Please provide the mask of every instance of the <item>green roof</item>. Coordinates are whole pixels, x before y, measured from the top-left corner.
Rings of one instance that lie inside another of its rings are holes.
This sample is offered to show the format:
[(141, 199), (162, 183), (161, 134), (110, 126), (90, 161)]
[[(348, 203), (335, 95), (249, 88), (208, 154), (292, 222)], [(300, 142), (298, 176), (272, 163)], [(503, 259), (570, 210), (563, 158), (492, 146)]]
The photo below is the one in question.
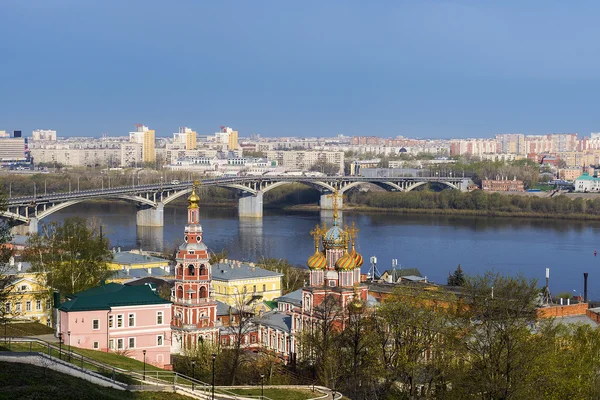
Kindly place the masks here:
[(170, 302), (159, 297), (148, 285), (132, 286), (123, 285), (115, 283), (111, 283), (102, 285), (83, 291), (69, 297), (69, 300), (61, 304), (59, 310), (68, 312), (73, 311), (108, 310), (112, 307), (123, 306), (147, 305), (156, 304), (170, 304)]
[(597, 178), (590, 176), (588, 172), (584, 172), (581, 176), (576, 179), (577, 180), (599, 180), (599, 178)]
[(275, 301), (263, 301), (264, 304), (272, 310), (275, 309), (277, 309), (277, 302)]

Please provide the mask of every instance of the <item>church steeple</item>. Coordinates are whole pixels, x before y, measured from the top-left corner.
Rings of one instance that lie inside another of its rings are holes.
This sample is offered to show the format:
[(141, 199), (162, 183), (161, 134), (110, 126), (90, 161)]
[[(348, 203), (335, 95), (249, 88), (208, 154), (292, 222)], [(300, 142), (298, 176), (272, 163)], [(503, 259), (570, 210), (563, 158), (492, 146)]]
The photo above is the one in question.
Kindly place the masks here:
[(199, 224), (199, 203), (200, 199), (196, 192), (199, 185), (199, 183), (196, 179), (193, 183), (191, 195), (188, 198), (188, 224), (192, 225)]

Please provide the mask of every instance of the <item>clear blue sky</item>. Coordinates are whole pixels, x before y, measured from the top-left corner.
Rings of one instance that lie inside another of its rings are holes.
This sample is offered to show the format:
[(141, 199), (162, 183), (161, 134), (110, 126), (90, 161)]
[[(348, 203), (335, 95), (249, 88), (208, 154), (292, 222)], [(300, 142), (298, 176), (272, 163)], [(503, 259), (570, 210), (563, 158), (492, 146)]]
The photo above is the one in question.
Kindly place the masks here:
[(35, 128), (56, 129), (60, 135), (124, 135), (138, 122), (156, 129), (159, 136), (169, 136), (180, 126), (188, 125), (201, 133), (214, 133), (220, 125), (230, 125), (245, 135), (255, 132), (265, 135), (330, 136), (334, 134), (427, 137), (489, 136), (503, 132), (543, 133), (600, 131), (600, 23), (600, 3), (596, 1), (367, 1), (363, 0), (315, 1), (87, 0), (0, 0), (0, 129), (30, 131)]

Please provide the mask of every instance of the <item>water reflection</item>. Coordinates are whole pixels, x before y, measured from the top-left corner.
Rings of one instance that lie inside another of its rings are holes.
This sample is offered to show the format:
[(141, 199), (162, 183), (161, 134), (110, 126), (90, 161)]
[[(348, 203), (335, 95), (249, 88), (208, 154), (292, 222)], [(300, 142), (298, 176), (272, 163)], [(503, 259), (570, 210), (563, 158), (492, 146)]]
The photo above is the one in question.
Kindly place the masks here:
[[(360, 213), (345, 211), (341, 224), (356, 223), (358, 230), (357, 249), (367, 261), (372, 256), (378, 256), (378, 265), (382, 271), (390, 267), (392, 258), (406, 268), (415, 267), (434, 281), (443, 282), (459, 263), (468, 274), (476, 274), (492, 269), (508, 274), (524, 273), (528, 277), (543, 279), (546, 266), (551, 268), (551, 291), (571, 291), (582, 286), (581, 273), (589, 271), (591, 294), (598, 298), (593, 292), (594, 282), (600, 282), (600, 257), (593, 257), (593, 250), (600, 250), (596, 236), (600, 229), (600, 222), (572, 221), (545, 219), (487, 218), (429, 215), (408, 215), (392, 213)], [(305, 265), (306, 260), (313, 252), (313, 241), (309, 233), (317, 223), (325, 222), (331, 227), (333, 216), (332, 211), (287, 211), (265, 210), (264, 219), (239, 219), (235, 208), (201, 207), (200, 211), (206, 245), (215, 252), (226, 249), (231, 258), (258, 260), (263, 257), (285, 258), (294, 264)], [(141, 246), (145, 249), (160, 251), (178, 246), (183, 241), (183, 229), (187, 221), (186, 204), (166, 206), (163, 228), (136, 227), (135, 207), (128, 203), (83, 203), (67, 208), (49, 216), (44, 222), (63, 219), (70, 216), (90, 217), (94, 216), (100, 219), (112, 246), (128, 249)], [(365, 265), (362, 272), (366, 272), (369, 266)]]

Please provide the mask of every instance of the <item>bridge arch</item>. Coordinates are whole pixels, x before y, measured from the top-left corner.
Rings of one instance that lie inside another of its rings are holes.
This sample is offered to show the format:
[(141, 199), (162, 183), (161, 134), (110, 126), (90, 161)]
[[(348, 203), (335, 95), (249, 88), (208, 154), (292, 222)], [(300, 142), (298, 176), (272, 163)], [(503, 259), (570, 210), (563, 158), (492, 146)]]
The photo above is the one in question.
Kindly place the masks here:
[[(77, 199), (58, 203), (47, 209), (37, 213), (36, 218), (40, 220), (58, 211), (71, 206), (82, 202), (92, 200), (90, 199)], [(156, 203), (153, 201), (139, 196), (117, 195), (110, 195), (105, 198), (110, 199), (118, 199), (137, 204), (142, 204), (147, 205), (151, 207), (156, 207)], [(27, 220), (23, 221), (27, 223)]]
[(333, 192), (335, 189), (333, 186), (325, 182), (319, 181), (312, 181), (300, 179), (294, 179), (292, 180), (288, 180), (275, 182), (267, 186), (262, 189), (263, 193), (265, 193), (277, 187), (288, 184), (299, 183), (303, 184), (318, 190), (323, 189), (327, 191)]
[(460, 190), (460, 188), (450, 182), (439, 180), (441, 181), (427, 181), (417, 182), (411, 185), (404, 190), (407, 192), (413, 190), (418, 187), (422, 186), (428, 183), (437, 183), (445, 185), (452, 189), (455, 189)]
[(19, 221), (26, 223), (28, 223), (30, 219), (26, 217), (19, 214), (8, 211), (3, 211), (5, 212), (0, 213), (0, 217), (1, 217), (12, 220)]

